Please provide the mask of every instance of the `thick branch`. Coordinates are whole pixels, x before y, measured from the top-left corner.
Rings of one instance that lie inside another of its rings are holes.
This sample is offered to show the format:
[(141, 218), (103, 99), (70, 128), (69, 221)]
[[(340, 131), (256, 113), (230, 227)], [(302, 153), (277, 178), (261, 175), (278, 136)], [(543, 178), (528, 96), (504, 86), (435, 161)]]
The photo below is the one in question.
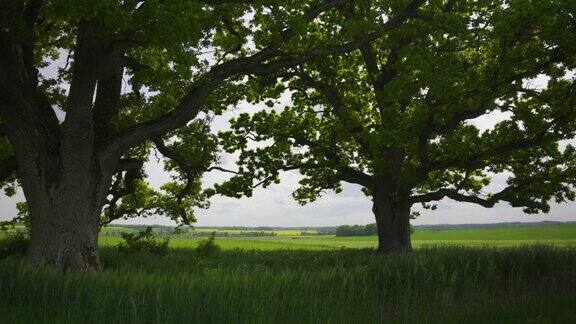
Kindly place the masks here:
[(116, 172), (127, 171), (135, 169), (142, 169), (143, 163), (143, 161), (139, 159), (133, 158), (127, 158), (125, 159), (121, 159), (118, 164), (116, 170)]
[[(72, 67), (72, 79), (70, 83), (70, 89), (66, 106), (66, 117), (63, 126), (65, 132), (78, 133), (82, 132), (82, 128), (91, 126), (91, 110), (97, 78), (98, 67), (101, 65), (102, 44), (99, 44), (99, 38), (97, 34), (98, 24), (94, 21), (80, 23), (78, 28), (76, 45), (74, 51), (74, 63)], [(74, 136), (74, 134), (69, 135)]]
[(347, 166), (349, 167), (345, 167), (337, 168), (337, 176), (343, 181), (360, 185), (366, 188), (372, 188), (374, 184), (373, 177), (357, 169)]
[(106, 55), (105, 63), (99, 77), (93, 113), (94, 133), (96, 137), (96, 141), (99, 145), (106, 141), (115, 136), (118, 130), (118, 125), (123, 71), (124, 71), (122, 59), (112, 54)]
[(510, 203), (514, 207), (527, 207), (539, 209), (542, 206), (536, 202), (527, 200), (519, 200), (512, 194), (516, 187), (508, 187), (499, 192), (486, 198), (480, 198), (482, 197), (468, 195), (461, 193), (456, 189), (445, 188), (429, 193), (410, 197), (410, 201), (412, 204), (417, 203), (424, 203), (434, 201), (438, 201), (446, 197), (457, 201), (477, 204), (487, 208), (492, 208), (498, 201), (505, 201)]
[[(265, 74), (273, 72), (279, 69), (295, 66), (311, 60), (331, 55), (349, 52), (357, 48), (362, 43), (378, 38), (390, 30), (398, 27), (408, 18), (413, 15), (416, 10), (425, 0), (413, 0), (398, 16), (389, 20), (379, 31), (345, 44), (313, 49), (306, 53), (287, 55), (278, 51), (279, 47), (293, 36), (297, 32), (289, 28), (282, 31), (276, 41), (271, 44), (260, 52), (249, 57), (233, 59), (215, 66), (195, 83), (174, 110), (158, 118), (129, 128), (122, 132), (108, 148), (104, 158), (118, 156), (127, 149), (148, 139), (155, 138), (184, 125), (190, 120), (196, 117), (205, 99), (225, 80), (234, 76), (250, 74)], [(345, 1), (324, 1), (318, 6), (312, 8), (302, 16), (301, 21), (306, 22), (311, 21), (323, 12), (344, 2)], [(264, 62), (276, 56), (280, 56), (277, 60), (266, 63)]]
[(116, 170), (117, 174), (116, 179), (107, 194), (112, 195), (111, 199), (107, 201), (108, 207), (106, 211), (106, 219), (100, 221), (100, 228), (107, 225), (113, 221), (121, 218), (128, 213), (125, 211), (121, 211), (117, 209), (117, 204), (122, 198), (135, 193), (136, 189), (136, 181), (142, 178), (142, 173), (143, 161), (138, 159), (128, 158), (120, 161)]

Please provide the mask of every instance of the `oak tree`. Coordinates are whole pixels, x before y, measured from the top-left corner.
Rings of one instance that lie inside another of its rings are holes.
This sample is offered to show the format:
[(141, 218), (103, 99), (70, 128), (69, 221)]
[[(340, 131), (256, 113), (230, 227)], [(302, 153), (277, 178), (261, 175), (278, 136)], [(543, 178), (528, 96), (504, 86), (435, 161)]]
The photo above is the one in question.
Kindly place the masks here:
[[(199, 181), (201, 173), (217, 168), (214, 137), (209, 134), (207, 117), (221, 112), (241, 99), (246, 79), (317, 59), (347, 52), (359, 45), (357, 35), (339, 33), (336, 29), (320, 40), (316, 36), (326, 16), (339, 15), (338, 7), (348, 2), (344, 0), (291, 1), (239, 0), (2, 0), (0, 4), (0, 88), (1, 150), (0, 180), (10, 194), (16, 186), (21, 186), (25, 195), (31, 226), (31, 243), (26, 259), (32, 264), (46, 263), (65, 268), (86, 270), (98, 267), (98, 227), (120, 217), (162, 212), (179, 221), (193, 221), (192, 208), (205, 204)], [(160, 190), (154, 190), (146, 184), (142, 166), (154, 148), (168, 160), (167, 168), (176, 172), (174, 179)], [(398, 10), (397, 20), (407, 19), (411, 11)], [(409, 9), (410, 1), (401, 1)]]
[[(312, 202), (327, 190), (341, 191), (341, 182), (358, 184), (371, 199), (377, 226), (380, 252), (411, 249), (409, 223), (412, 205), (419, 204), (434, 208), (433, 203), (445, 198), (491, 207), (500, 202), (506, 202), (529, 213), (548, 212), (550, 201), (561, 202), (574, 200), (576, 177), (576, 150), (568, 141), (574, 138), (576, 123), (576, 2), (567, 0), (455, 1), (430, 0), (420, 4), (415, 14), (395, 28), (370, 39), (365, 39), (356, 51), (282, 69), (262, 81), (266, 84), (252, 100), (266, 100), (273, 108), (252, 114), (243, 114), (231, 121), (232, 130), (221, 134), (223, 144), (228, 152), (239, 152), (239, 175), (216, 187), (219, 192), (230, 195), (250, 194), (253, 187), (278, 182), (280, 171), (299, 170), (303, 178), (293, 196), (301, 203)], [(341, 33), (370, 35), (378, 33), (389, 25), (395, 1), (356, 1), (338, 8), (340, 14), (354, 23), (342, 24)], [(491, 128), (482, 130), (475, 126), (474, 119), (496, 113), (506, 117)], [(279, 92), (278, 87), (291, 93), (291, 103), (284, 108), (274, 104)], [(507, 178), (505, 187), (490, 185), (494, 176)], [(326, 24), (318, 32), (318, 40), (330, 34), (331, 26)]]

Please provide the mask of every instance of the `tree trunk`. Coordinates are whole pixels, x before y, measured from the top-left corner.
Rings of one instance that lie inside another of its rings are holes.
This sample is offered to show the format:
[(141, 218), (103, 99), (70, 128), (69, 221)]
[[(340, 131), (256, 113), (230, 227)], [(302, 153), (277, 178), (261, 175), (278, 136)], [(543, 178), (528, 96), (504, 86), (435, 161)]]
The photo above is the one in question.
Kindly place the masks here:
[(374, 195), (373, 200), (373, 210), (376, 220), (378, 235), (378, 253), (384, 253), (396, 251), (409, 251), (413, 248), (411, 246), (409, 217), (410, 215), (410, 205), (406, 203), (394, 204), (384, 196), (380, 195)]
[(39, 215), (31, 214), (31, 240), (26, 259), (29, 264), (34, 265), (40, 265), (45, 264), (67, 270), (71, 270), (88, 271), (99, 267), (98, 245), (98, 218), (89, 217), (85, 214), (79, 214), (74, 218), (70, 210), (69, 212), (63, 211), (53, 211)]
[[(93, 111), (100, 124), (110, 115), (118, 112), (123, 70), (121, 64), (114, 64), (108, 71), (103, 68), (103, 60), (109, 44), (104, 38), (107, 33), (97, 19), (82, 22), (78, 25), (70, 85), (65, 106), (66, 115), (63, 123), (58, 119), (50, 99), (39, 87), (39, 78), (34, 59), (34, 35), (27, 28), (8, 26), (7, 31), (0, 31), (0, 115), (2, 130), (8, 138), (16, 160), (18, 176), (27, 202), (31, 225), (31, 241), (26, 260), (33, 265), (46, 264), (65, 269), (89, 270), (99, 267), (98, 248), (98, 233), (100, 213), (106, 199), (113, 174), (122, 154), (120, 151), (102, 155), (103, 142), (108, 140), (115, 133), (95, 136), (94, 130)], [(101, 90), (95, 108), (94, 101), (96, 85), (100, 78), (98, 86)], [(99, 132), (114, 132), (110, 127), (99, 127)], [(94, 109), (103, 111), (100, 115)]]
[(63, 182), (46, 187), (44, 192), (35, 191), (33, 186), (27, 186), (25, 180), (23, 185), (29, 209), (31, 224), (31, 240), (26, 259), (32, 265), (46, 264), (63, 269), (88, 271), (99, 267), (98, 246), (98, 238), (100, 215), (106, 194), (108, 186), (106, 181), (100, 179), (111, 179), (111, 177), (93, 176), (84, 176), (88, 171), (75, 174), (66, 173)]

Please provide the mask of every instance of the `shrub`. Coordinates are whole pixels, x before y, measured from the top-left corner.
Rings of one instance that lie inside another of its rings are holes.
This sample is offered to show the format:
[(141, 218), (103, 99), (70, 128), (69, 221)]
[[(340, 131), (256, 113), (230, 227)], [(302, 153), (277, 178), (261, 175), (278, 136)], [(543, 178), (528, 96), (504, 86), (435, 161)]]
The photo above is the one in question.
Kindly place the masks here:
[(212, 232), (208, 238), (204, 240), (199, 241), (198, 244), (195, 249), (196, 252), (201, 255), (206, 256), (212, 255), (221, 249), (222, 248), (215, 243), (215, 238), (216, 232)]
[(147, 228), (147, 229), (141, 232), (137, 233), (121, 233), (121, 237), (125, 240), (119, 244), (118, 247), (121, 252), (130, 254), (140, 252), (147, 252), (158, 255), (166, 255), (169, 251), (168, 242), (169, 244), (169, 238), (159, 239), (153, 234), (151, 226)]
[(25, 253), (29, 244), (29, 237), (22, 233), (9, 233), (4, 237), (0, 239), (0, 260), (9, 256), (23, 256)]

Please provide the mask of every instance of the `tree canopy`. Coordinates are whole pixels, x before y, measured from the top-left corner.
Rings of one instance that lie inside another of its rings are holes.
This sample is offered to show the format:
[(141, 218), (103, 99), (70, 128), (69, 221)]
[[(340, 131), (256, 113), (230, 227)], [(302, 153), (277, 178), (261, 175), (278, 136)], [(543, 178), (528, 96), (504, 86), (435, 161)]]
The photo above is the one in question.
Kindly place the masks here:
[[(216, 189), (230, 195), (240, 192), (248, 195), (255, 184), (269, 185), (279, 181), (279, 172), (298, 169), (303, 177), (293, 196), (301, 203), (312, 202), (327, 190), (341, 191), (341, 182), (357, 183), (374, 201), (374, 209), (379, 227), (391, 226), (399, 210), (420, 202), (426, 207), (434, 207), (430, 203), (446, 198), (491, 207), (502, 200), (529, 213), (548, 212), (550, 201), (561, 202), (575, 200), (576, 151), (569, 141), (574, 137), (576, 113), (576, 4), (572, 1), (428, 1), (420, 7), (416, 16), (381, 37), (363, 42), (356, 51), (279, 70), (271, 79), (266, 97), (278, 98), (275, 88), (284, 87), (290, 91), (292, 102), (287, 106), (241, 115), (232, 121), (232, 130), (220, 134), (228, 152), (240, 151), (240, 175)], [(369, 34), (388, 23), (384, 3), (354, 2), (339, 8), (342, 16), (355, 22), (341, 27), (344, 31)], [(474, 119), (495, 114), (506, 117), (492, 128), (483, 131), (474, 124)], [(501, 175), (507, 178), (504, 189), (490, 184), (493, 175)], [(378, 222), (379, 213), (391, 212), (390, 220)], [(400, 231), (407, 232), (407, 220)], [(409, 213), (404, 212), (401, 218), (408, 219)]]
[[(48, 137), (56, 142), (67, 132), (78, 135), (76, 120), (88, 119), (92, 142), (102, 159), (121, 159), (113, 178), (102, 217), (103, 224), (122, 217), (162, 213), (179, 222), (189, 223), (194, 220), (193, 207), (204, 207), (208, 203), (201, 191), (200, 178), (202, 173), (217, 169), (217, 146), (209, 128), (209, 119), (245, 98), (255, 83), (249, 80), (255, 75), (265, 75), (276, 69), (323, 57), (348, 51), (359, 43), (355, 35), (334, 33), (320, 37), (321, 26), (327, 23), (321, 15), (347, 1), (90, 1), (22, 1), (10, 0), (2, 2), (2, 107), (6, 110), (19, 105), (23, 98), (36, 100), (41, 107), (33, 113), (40, 116)], [(174, 180), (156, 191), (147, 185), (142, 167), (149, 158), (153, 148), (168, 160), (166, 170), (176, 172)], [(16, 173), (15, 140), (2, 137), (0, 150), (2, 155), (1, 179), (8, 195), (12, 195), (20, 180)], [(3, 135), (10, 131), (9, 118), (3, 116)], [(20, 79), (28, 88), (23, 90), (13, 79)], [(398, 5), (399, 20), (404, 13)], [(94, 93), (94, 102), (86, 92)]]
[[(32, 240), (27, 259), (33, 263), (49, 263), (70, 268), (90, 269), (98, 265), (97, 248), (97, 227), (119, 218), (160, 212), (186, 224), (194, 220), (193, 208), (207, 204), (198, 179), (203, 172), (218, 169), (214, 141), (206, 121), (242, 100), (262, 97), (255, 90), (260, 82), (276, 70), (352, 51), (365, 41), (375, 39), (412, 18), (424, 0), (395, 1), (386, 6), (388, 21), (381, 29), (367, 33), (351, 33), (343, 26), (349, 21), (337, 9), (350, 1), (343, 0), (300, 1), (142, 0), (101, 0), (88, 2), (73, 0), (9, 0), (0, 2), (0, 114), (2, 134), (0, 180), (10, 195), (20, 184), (26, 197), (25, 211), (30, 215)], [(173, 180), (157, 191), (147, 186), (142, 168), (153, 148), (169, 160), (166, 169), (177, 172)]]

